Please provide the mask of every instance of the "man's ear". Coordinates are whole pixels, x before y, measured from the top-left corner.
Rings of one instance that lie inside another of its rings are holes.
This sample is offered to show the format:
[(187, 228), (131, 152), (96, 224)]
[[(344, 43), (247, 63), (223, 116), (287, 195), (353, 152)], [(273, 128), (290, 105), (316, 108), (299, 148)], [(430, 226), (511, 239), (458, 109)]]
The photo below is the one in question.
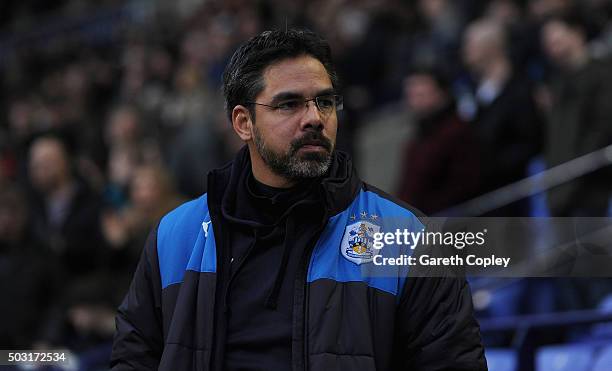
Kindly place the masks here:
[(253, 124), (250, 113), (247, 108), (241, 105), (238, 105), (233, 108), (232, 113), (232, 125), (234, 130), (237, 134), (243, 141), (247, 141), (252, 139), (252, 126)]

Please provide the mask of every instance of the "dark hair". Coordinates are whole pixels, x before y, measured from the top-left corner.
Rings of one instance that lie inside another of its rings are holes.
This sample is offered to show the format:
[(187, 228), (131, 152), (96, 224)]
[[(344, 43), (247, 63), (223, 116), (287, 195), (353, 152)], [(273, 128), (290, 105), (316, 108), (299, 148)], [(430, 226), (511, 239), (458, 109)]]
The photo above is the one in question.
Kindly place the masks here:
[(444, 69), (439, 66), (435, 65), (430, 65), (420, 64), (411, 67), (406, 75), (409, 76), (423, 75), (431, 77), (436, 84), (438, 88), (448, 94), (452, 93), (451, 92), (451, 80), (448, 73)]
[[(332, 61), (330, 46), (327, 41), (314, 32), (307, 30), (289, 29), (285, 31), (277, 30), (265, 31), (242, 44), (233, 54), (223, 73), (223, 92), (225, 99), (225, 109), (230, 121), (233, 108), (238, 105), (253, 101), (264, 90), (263, 73), (266, 68), (272, 64), (285, 59), (306, 55), (312, 56), (322, 63), (328, 74), (334, 88), (338, 89), (338, 79)], [(254, 114), (250, 105), (246, 108)]]
[(544, 20), (544, 24), (548, 24), (554, 22), (558, 22), (566, 26), (572, 30), (576, 32), (582, 33), (587, 41), (595, 37), (598, 33), (596, 29), (587, 21), (583, 15), (582, 15), (577, 11), (554, 15), (553, 15)]

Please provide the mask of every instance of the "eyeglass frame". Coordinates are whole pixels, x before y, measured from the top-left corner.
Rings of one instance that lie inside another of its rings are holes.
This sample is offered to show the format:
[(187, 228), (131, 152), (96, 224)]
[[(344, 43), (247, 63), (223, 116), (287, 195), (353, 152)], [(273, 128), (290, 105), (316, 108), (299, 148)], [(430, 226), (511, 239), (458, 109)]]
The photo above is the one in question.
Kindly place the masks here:
[[(326, 117), (334, 110), (337, 112), (343, 110), (343, 96), (338, 94), (322, 94), (309, 99), (299, 98), (291, 98), (287, 99), (276, 105), (272, 105), (256, 102), (248, 101), (244, 104), (250, 104), (264, 106), (273, 109), (273, 110), (283, 112), (281, 107), (282, 103), (292, 101), (300, 102), (302, 104), (301, 109), (308, 107), (308, 102), (312, 101), (319, 112)], [(322, 109), (320, 107), (318, 99), (322, 98), (325, 97), (333, 97), (334, 101), (334, 107), (327, 113)], [(298, 110), (297, 110), (291, 114), (297, 114)]]

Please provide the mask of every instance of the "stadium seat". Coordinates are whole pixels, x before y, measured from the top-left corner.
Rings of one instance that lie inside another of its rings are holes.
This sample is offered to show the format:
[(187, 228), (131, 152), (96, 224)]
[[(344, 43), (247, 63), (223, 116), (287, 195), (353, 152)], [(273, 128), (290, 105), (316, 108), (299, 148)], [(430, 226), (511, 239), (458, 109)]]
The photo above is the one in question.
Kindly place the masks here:
[(612, 370), (612, 344), (602, 349), (596, 358), (592, 371), (608, 371)]
[[(612, 339), (612, 322), (602, 323), (594, 325), (592, 329), (592, 337), (596, 339)], [(597, 308), (603, 313), (612, 313), (612, 295), (607, 295), (601, 302)], [(609, 368), (612, 369), (612, 366)]]
[(516, 371), (517, 359), (515, 351), (510, 349), (496, 348), (491, 348), (485, 350), (488, 368), (489, 371)]
[(588, 345), (578, 344), (573, 345), (565, 345), (544, 347), (537, 351), (536, 360), (536, 371), (590, 371), (594, 356), (594, 349)]

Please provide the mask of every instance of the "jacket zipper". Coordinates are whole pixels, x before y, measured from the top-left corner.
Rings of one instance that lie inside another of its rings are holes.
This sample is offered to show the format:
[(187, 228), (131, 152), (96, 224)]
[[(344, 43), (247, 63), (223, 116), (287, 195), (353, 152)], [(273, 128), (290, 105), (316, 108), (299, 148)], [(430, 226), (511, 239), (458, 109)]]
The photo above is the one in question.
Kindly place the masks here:
[[(304, 259), (300, 273), (299, 271), (300, 278), (299, 276), (300, 283), (296, 285), (296, 289), (301, 289), (303, 293), (302, 310), (302, 319), (301, 324), (303, 333), (302, 336), (302, 347), (303, 371), (308, 370), (308, 321), (309, 291), (307, 281), (308, 272), (310, 265), (310, 261), (319, 240), (328, 223), (328, 217), (325, 222), (315, 233), (313, 239), (315, 241), (310, 241), (304, 254)], [(293, 367), (294, 371), (300, 371), (295, 360)]]

